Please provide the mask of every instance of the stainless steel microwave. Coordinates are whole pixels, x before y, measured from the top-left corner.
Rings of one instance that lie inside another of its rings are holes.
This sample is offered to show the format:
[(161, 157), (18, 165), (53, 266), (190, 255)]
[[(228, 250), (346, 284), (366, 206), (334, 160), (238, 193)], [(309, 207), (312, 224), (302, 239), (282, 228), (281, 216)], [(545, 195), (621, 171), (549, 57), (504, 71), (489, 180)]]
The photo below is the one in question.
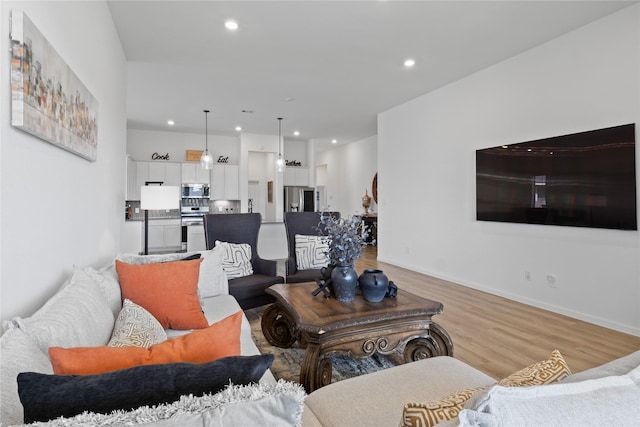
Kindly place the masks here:
[(182, 198), (209, 198), (209, 184), (197, 184), (192, 183), (188, 184), (182, 184)]

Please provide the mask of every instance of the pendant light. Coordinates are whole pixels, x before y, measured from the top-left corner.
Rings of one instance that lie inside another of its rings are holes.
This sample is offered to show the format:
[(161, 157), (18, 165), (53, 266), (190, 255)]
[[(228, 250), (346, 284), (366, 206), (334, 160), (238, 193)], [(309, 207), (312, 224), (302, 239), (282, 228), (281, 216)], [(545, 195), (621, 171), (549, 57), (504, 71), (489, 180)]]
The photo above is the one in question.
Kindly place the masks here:
[(205, 114), (205, 150), (202, 154), (200, 161), (201, 167), (206, 170), (208, 169), (212, 169), (213, 165), (213, 159), (212, 155), (208, 152), (208, 116), (209, 110), (203, 110)]
[(283, 152), (283, 142), (281, 130), (281, 125), (282, 119), (281, 117), (276, 119), (279, 121), (279, 151), (278, 158), (276, 162), (277, 173), (278, 172), (284, 172), (285, 168), (285, 161), (283, 157), (282, 150)]

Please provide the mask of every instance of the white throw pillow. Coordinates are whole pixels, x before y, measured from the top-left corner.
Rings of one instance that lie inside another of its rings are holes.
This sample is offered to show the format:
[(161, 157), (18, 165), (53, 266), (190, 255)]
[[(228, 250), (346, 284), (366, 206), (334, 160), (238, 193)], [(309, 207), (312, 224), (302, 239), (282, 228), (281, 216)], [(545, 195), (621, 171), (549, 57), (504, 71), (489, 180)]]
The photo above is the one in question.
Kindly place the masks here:
[(40, 349), (36, 341), (21, 330), (12, 325), (0, 338), (0, 353), (1, 357), (0, 372), (0, 424), (6, 426), (24, 423), (24, 410), (19, 398), (18, 392), (17, 375), (22, 372), (34, 372), (46, 374), (53, 374), (52, 366), (48, 355)]
[(295, 251), (298, 270), (319, 269), (328, 265), (329, 261), (328, 253), (329, 251), (329, 246), (327, 237), (323, 236), (303, 235), (295, 234)]
[(23, 330), (36, 341), (40, 349), (46, 354), (49, 347), (55, 346), (64, 347), (87, 347), (104, 345), (110, 338), (115, 320), (114, 315), (98, 283), (82, 269), (75, 268), (73, 274), (57, 293), (50, 298), (42, 307), (31, 316), (23, 319), (18, 318), (14, 319), (19, 328)]
[(248, 276), (253, 274), (253, 271), (251, 263), (251, 246), (248, 244), (240, 244), (217, 241), (215, 243), (215, 247), (221, 247), (223, 250), (222, 266), (228, 277), (230, 279)]
[(215, 247), (210, 250), (200, 251), (203, 260), (200, 266), (200, 273), (198, 285), (200, 296), (204, 298), (220, 295), (229, 295), (227, 275), (222, 264), (224, 253), (223, 247)]
[(153, 345), (163, 342), (167, 339), (167, 335), (164, 329), (158, 320), (145, 309), (126, 298), (116, 321), (111, 339), (107, 345), (114, 347), (123, 347), (130, 346), (148, 348)]
[(637, 426), (640, 416), (640, 366), (624, 375), (606, 377), (574, 383), (557, 383), (548, 385), (525, 387), (510, 387), (494, 386), (479, 402), (474, 410), (468, 409), (461, 411), (459, 416), (460, 426), (529, 426), (533, 427), (558, 426), (605, 426), (626, 427)]
[(98, 284), (106, 299), (115, 317), (117, 317), (122, 307), (122, 301), (121, 290), (118, 276), (113, 261), (110, 265), (99, 270), (96, 270), (90, 267), (84, 269), (84, 272), (90, 276)]

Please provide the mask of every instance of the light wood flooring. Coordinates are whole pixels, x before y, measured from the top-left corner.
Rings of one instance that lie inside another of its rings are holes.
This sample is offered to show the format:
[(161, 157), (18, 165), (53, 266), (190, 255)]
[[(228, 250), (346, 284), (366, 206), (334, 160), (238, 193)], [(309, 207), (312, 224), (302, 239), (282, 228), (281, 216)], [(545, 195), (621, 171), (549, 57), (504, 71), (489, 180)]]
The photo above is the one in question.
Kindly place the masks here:
[(433, 319), (448, 331), (454, 344), (454, 356), (497, 379), (502, 378), (536, 361), (546, 359), (554, 349), (560, 350), (573, 373), (579, 372), (602, 364), (640, 349), (640, 337), (623, 333), (476, 290), (457, 284), (377, 261), (377, 248), (369, 245), (355, 265), (359, 274), (366, 268), (376, 268), (382, 270), (397, 286), (417, 295), (443, 303), (444, 312)]

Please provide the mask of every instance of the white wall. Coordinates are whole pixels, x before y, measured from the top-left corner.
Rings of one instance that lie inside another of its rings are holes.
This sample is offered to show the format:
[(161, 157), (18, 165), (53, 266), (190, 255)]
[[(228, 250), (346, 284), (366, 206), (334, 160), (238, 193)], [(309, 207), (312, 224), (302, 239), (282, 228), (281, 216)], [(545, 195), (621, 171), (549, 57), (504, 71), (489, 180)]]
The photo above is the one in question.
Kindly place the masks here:
[[(1, 207), (0, 280), (1, 319), (17, 316), (28, 316), (55, 292), (72, 271), (73, 265), (101, 267), (114, 257), (120, 244), (124, 217), (126, 120), (125, 85), (125, 59), (106, 2), (17, 2), (1, 1), (2, 52), (0, 76), (2, 91), (1, 111), (0, 200)], [(91, 162), (10, 126), (9, 65), (9, 15), (12, 8), (23, 10), (99, 102), (97, 162)]]
[[(372, 198), (372, 183), (374, 176), (378, 169), (378, 139), (375, 135), (363, 140), (337, 147), (315, 155), (316, 166), (326, 165), (326, 181), (325, 190), (327, 206), (329, 210), (341, 212), (343, 216), (363, 213), (362, 198), (366, 190)], [(370, 211), (377, 212), (377, 206), (372, 199)], [(408, 204), (405, 200), (404, 205)]]
[[(171, 132), (164, 132), (129, 129), (127, 133), (127, 153), (136, 161), (152, 161), (152, 153), (169, 154), (171, 162), (186, 162), (186, 150), (205, 150), (205, 133), (200, 134)], [(229, 157), (228, 164), (239, 164), (239, 136), (225, 136), (208, 134), (208, 148), (216, 163), (219, 156)]]
[[(475, 149), (636, 122), (640, 119), (640, 5), (634, 5), (515, 57), (379, 115), (378, 155), (380, 160), (379, 256), (381, 260), (620, 330), (640, 335), (640, 240), (638, 232), (549, 226), (481, 222), (475, 221)], [(545, 278), (549, 273), (557, 275), (557, 288), (549, 287)], [(524, 281), (524, 271), (531, 271), (532, 282)], [(640, 153), (636, 149), (636, 162), (640, 165)]]

